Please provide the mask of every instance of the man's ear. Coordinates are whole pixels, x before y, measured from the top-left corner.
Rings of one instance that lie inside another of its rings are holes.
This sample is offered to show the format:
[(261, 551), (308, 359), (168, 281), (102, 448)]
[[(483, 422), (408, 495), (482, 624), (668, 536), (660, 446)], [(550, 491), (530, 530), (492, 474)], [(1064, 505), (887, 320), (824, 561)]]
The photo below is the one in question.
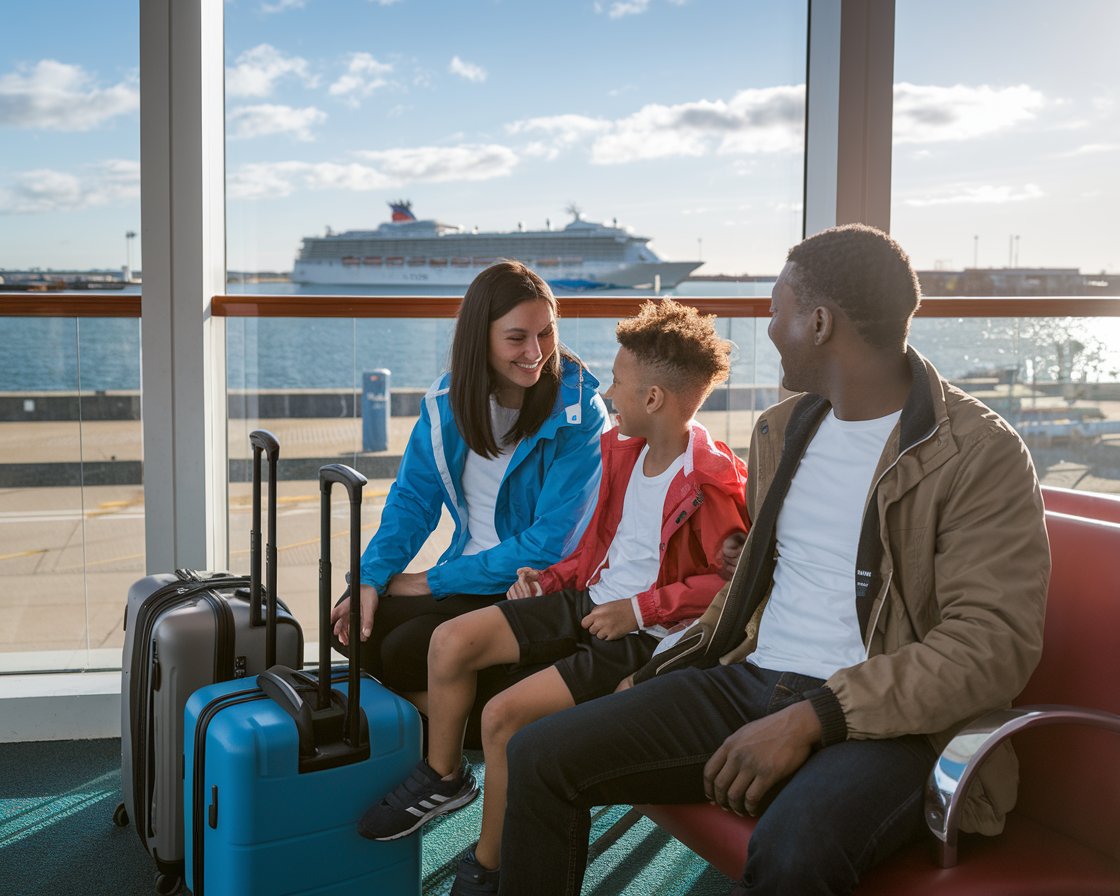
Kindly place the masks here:
[(816, 307), (813, 312), (814, 344), (819, 346), (825, 344), (833, 335), (835, 320), (833, 309), (822, 305)]
[(666, 394), (660, 385), (653, 385), (648, 388), (645, 403), (645, 410), (647, 414), (651, 414), (659, 410), (664, 406), (666, 399)]

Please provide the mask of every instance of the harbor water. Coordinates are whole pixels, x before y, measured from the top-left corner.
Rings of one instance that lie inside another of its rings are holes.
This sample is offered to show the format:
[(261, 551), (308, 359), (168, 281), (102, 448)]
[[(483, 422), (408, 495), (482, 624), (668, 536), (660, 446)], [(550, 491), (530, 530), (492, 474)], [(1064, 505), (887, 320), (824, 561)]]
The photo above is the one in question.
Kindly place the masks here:
[[(390, 368), (394, 388), (425, 388), (446, 366), (454, 322), (440, 319), (265, 319), (231, 318), (226, 322), (227, 380), (230, 389), (342, 389), (356, 387), (364, 370)], [(1111, 381), (1120, 376), (1120, 322), (1113, 320), (1080, 321), (1065, 319), (917, 319), (910, 340), (951, 379), (1013, 369), (1017, 381)], [(0, 392), (89, 391), (139, 390), (140, 386), (140, 322), (133, 319), (0, 318)], [(766, 337), (766, 319), (723, 318), (718, 324), (720, 334), (734, 342), (733, 384), (776, 383), (779, 359)], [(569, 319), (560, 321), (561, 340), (579, 354), (601, 381), (608, 381), (615, 352), (614, 320)], [(771, 282), (697, 282), (682, 283), (675, 294), (702, 297), (768, 296)], [(230, 292), (265, 294), (314, 294), (322, 288), (302, 288), (290, 283), (230, 284)], [(336, 288), (336, 293), (377, 294), (374, 290)], [(383, 294), (402, 294), (395, 287)]]

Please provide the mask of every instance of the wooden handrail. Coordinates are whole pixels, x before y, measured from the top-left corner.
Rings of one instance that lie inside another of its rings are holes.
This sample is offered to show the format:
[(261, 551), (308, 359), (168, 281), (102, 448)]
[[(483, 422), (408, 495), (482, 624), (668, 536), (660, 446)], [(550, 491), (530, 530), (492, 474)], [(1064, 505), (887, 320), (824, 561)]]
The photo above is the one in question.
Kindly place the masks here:
[(141, 295), (101, 295), (52, 293), (24, 293), (5, 295), (0, 293), (0, 317), (112, 318), (141, 318)]
[[(318, 318), (454, 318), (461, 296), (384, 296), (218, 295), (212, 299), (211, 312), (221, 317)], [(1057, 297), (926, 297), (917, 313), (919, 318), (1043, 318), (1047, 317), (1100, 318), (1120, 317), (1120, 297), (1061, 296)], [(30, 294), (0, 295), (0, 317), (141, 318), (141, 295), (97, 295), (58, 293)], [(633, 314), (647, 296), (594, 295), (559, 297), (562, 317), (615, 319)], [(704, 312), (727, 318), (769, 318), (769, 297), (677, 297)]]
[[(222, 295), (213, 298), (212, 313), (217, 317), (364, 317), (450, 318), (454, 316), (460, 301), (459, 297), (407, 296), (356, 296)], [(1036, 298), (992, 297), (932, 297), (924, 299), (916, 315), (925, 318), (1120, 317), (1120, 297), (1061, 296)], [(600, 295), (564, 296), (558, 298), (562, 317), (611, 319), (632, 315), (647, 297)], [(770, 297), (682, 297), (678, 300), (720, 317), (769, 318)]]

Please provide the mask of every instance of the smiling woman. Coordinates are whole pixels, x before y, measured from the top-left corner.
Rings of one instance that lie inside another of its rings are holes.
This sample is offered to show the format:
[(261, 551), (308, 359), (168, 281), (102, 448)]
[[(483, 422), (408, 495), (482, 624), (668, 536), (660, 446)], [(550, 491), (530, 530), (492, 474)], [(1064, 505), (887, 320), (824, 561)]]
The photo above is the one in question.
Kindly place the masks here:
[[(361, 585), (362, 645), (349, 644), (347, 620), (351, 597), (346, 594), (332, 613), (336, 646), (345, 653), (359, 648), (363, 668), (422, 707), (426, 706), (428, 644), (436, 627), (446, 620), (502, 600), (523, 566), (543, 568), (564, 556), (577, 541), (589, 519), (599, 482), (599, 436), (606, 427), (606, 407), (597, 393), (598, 382), (574, 355), (559, 345), (556, 328), (556, 301), (544, 280), (519, 262), (501, 262), (483, 271), (468, 288), (459, 311), (452, 344), (450, 370), (429, 387), (376, 531), (362, 556)], [(445, 510), (455, 523), (451, 543), (433, 567), (405, 572)], [(491, 694), (536, 669), (519, 670), (514, 677), (499, 667), (481, 683), (477, 710)]]

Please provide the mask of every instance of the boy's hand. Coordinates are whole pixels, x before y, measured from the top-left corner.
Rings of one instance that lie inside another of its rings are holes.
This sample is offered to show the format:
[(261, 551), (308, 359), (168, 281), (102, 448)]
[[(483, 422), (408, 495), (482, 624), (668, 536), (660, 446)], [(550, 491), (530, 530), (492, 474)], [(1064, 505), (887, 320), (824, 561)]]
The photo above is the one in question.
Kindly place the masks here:
[(746, 539), (746, 533), (739, 531), (732, 533), (725, 538), (721, 548), (721, 566), (719, 573), (722, 578), (728, 580), (732, 578)]
[(518, 580), (507, 590), (507, 599), (518, 599), (541, 595), (543, 591), (539, 581), (541, 570), (527, 567), (517, 569)]
[(596, 606), (582, 619), (581, 626), (593, 635), (603, 640), (616, 640), (638, 629), (637, 620), (630, 600), (620, 599)]

